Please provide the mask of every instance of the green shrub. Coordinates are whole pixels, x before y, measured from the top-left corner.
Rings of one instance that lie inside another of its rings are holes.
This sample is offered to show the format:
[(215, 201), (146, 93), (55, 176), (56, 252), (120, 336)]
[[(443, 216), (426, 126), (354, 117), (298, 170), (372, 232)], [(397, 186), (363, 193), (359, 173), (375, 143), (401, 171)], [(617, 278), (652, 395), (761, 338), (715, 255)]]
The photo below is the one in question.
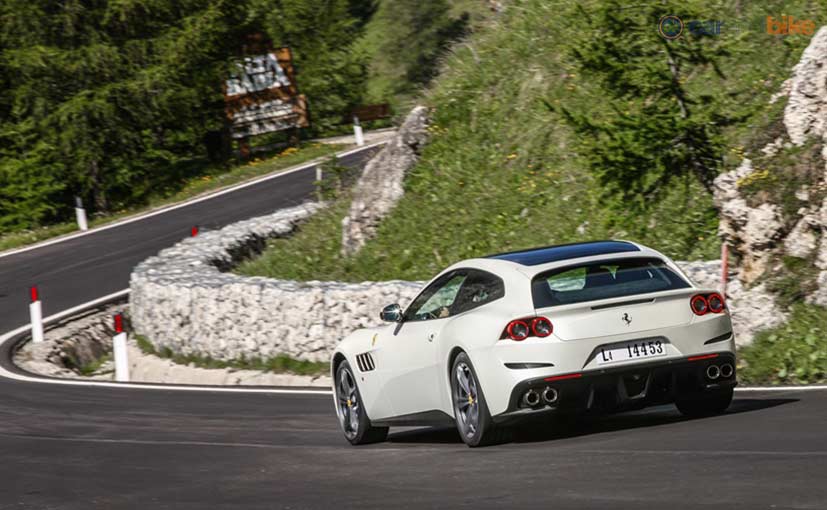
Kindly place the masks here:
[(817, 306), (800, 303), (792, 306), (788, 322), (782, 326), (761, 332), (757, 335), (753, 344), (740, 350), (739, 377), (743, 382), (755, 384), (807, 384), (827, 381), (827, 309)]

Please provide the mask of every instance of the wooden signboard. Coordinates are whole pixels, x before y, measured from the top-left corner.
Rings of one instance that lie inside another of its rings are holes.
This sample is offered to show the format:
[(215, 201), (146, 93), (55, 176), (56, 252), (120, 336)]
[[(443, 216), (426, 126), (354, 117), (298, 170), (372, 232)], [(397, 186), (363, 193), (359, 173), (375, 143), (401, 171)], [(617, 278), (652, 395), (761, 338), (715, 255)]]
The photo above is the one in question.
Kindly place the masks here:
[(284, 47), (257, 54), (240, 57), (236, 64), (237, 72), (225, 82), (225, 110), (230, 126), (230, 132), (233, 139), (243, 139), (261, 134), (308, 126), (309, 120), (306, 97), (298, 92), (292, 61), (292, 54), (289, 48)]

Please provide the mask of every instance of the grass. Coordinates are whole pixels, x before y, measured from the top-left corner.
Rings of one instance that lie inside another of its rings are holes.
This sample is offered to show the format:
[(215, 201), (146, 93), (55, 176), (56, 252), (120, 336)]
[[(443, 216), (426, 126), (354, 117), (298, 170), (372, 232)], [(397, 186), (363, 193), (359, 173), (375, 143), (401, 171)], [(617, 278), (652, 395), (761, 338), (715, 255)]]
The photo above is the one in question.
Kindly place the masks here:
[[(396, 54), (388, 48), (387, 42), (399, 36), (398, 20), (395, 16), (393, 0), (380, 0), (378, 4), (378, 9), (366, 26), (364, 35), (357, 41), (354, 51), (365, 54), (369, 63), (365, 97), (365, 103), (389, 103), (395, 113), (402, 114), (411, 107), (421, 91), (407, 82), (404, 66)], [(464, 13), (470, 15), (469, 28), (473, 30), (481, 27), (493, 14), (483, 1), (475, 0), (449, 0), (449, 16), (455, 18)]]
[[(811, 203), (820, 203), (826, 193), (820, 183), (823, 177), (824, 165), (822, 154), (825, 144), (819, 140), (811, 140), (801, 146), (782, 147), (776, 154), (769, 156), (756, 153), (753, 162), (754, 173), (736, 183), (751, 207), (756, 207), (763, 203), (779, 204), (781, 214), (787, 223), (797, 218), (799, 209)], [(796, 192), (803, 188), (808, 188), (810, 197), (805, 202), (796, 197)]]
[(113, 359), (112, 354), (110, 353), (88, 364), (77, 367), (77, 371), (84, 376), (90, 376), (94, 374), (100, 370), (103, 365)]
[(739, 353), (739, 377), (743, 382), (751, 384), (807, 384), (827, 382), (827, 309), (814, 305), (799, 303), (792, 306), (790, 318), (787, 324), (759, 333), (756, 337), (752, 345), (741, 349)]
[[(780, 266), (783, 270), (772, 270), (766, 277), (767, 287), (775, 296), (777, 303), (785, 309), (804, 300), (806, 296), (810, 295), (818, 289), (818, 284), (817, 280), (820, 270), (816, 267), (813, 255), (807, 259), (785, 256), (780, 257)], [(778, 263), (773, 267), (779, 267)]]
[(253, 370), (266, 372), (313, 376), (329, 374), (330, 366), (328, 362), (314, 362), (298, 360), (282, 354), (272, 358), (245, 358), (237, 360), (217, 360), (207, 356), (193, 355), (183, 355), (174, 353), (168, 348), (157, 349), (144, 337), (140, 335), (135, 335), (136, 341), (140, 349), (145, 353), (168, 359), (178, 364), (185, 365), (192, 364), (197, 367), (212, 369), (224, 369)]
[[(154, 196), (143, 206), (120, 211), (111, 215), (89, 218), (89, 228), (97, 227), (157, 208), (184, 201), (203, 194), (211, 192), (258, 177), (282, 170), (310, 161), (328, 156), (344, 148), (343, 145), (312, 143), (305, 143), (295, 147), (291, 147), (272, 157), (264, 159), (254, 159), (245, 165), (237, 166), (229, 170), (216, 167), (211, 173), (189, 181), (181, 188), (173, 193)], [(0, 235), (0, 251), (16, 248), (74, 232), (78, 229), (75, 222), (51, 225), (47, 227)]]

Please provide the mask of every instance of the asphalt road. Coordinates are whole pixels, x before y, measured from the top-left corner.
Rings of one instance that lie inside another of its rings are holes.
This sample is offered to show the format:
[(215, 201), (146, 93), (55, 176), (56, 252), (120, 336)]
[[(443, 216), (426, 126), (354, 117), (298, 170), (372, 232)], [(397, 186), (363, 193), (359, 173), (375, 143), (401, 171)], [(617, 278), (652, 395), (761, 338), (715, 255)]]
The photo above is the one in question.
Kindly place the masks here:
[[(189, 235), (192, 227), (196, 225), (203, 229), (215, 229), (237, 221), (270, 213), (278, 209), (300, 204), (314, 193), (315, 167), (289, 174), (165, 213), (77, 238), (0, 258), (0, 334), (28, 322), (29, 287), (37, 284), (42, 299), (44, 317), (128, 287), (131, 270), (136, 264)], [(339, 162), (348, 167), (361, 166), (376, 149), (372, 149), (341, 158)]]
[[(0, 509), (128, 509), (319, 508), (527, 508), (696, 509), (827, 508), (827, 392), (739, 392), (728, 414), (707, 419), (685, 420), (670, 406), (580, 422), (542, 424), (519, 431), (513, 442), (483, 449), (467, 449), (453, 429), (392, 429), (389, 442), (354, 449), (343, 439), (328, 395), (254, 394), (68, 386), (0, 379)], [(47, 315), (126, 287), (133, 264), (186, 236), (193, 223), (212, 228), (302, 201), (312, 190), (312, 169), (135, 223), (0, 259), (0, 333), (26, 322), (27, 288), (32, 282), (40, 285)], [(8, 351), (0, 348), (0, 364), (9, 367)], [(358, 165), (360, 157), (345, 162)]]
[(827, 508), (827, 440), (827, 392), (739, 393), (727, 415), (686, 421), (670, 406), (593, 420), (581, 424), (536, 427), (520, 432), (513, 443), (480, 449), (468, 449), (452, 429), (410, 429), (392, 433), (387, 443), (355, 448), (345, 442), (338, 429), (329, 396), (251, 395), (66, 387), (3, 382), (0, 398), (0, 509), (149, 508), (156, 509), (291, 508), (539, 508), (562, 509), (601, 508), (699, 509)]

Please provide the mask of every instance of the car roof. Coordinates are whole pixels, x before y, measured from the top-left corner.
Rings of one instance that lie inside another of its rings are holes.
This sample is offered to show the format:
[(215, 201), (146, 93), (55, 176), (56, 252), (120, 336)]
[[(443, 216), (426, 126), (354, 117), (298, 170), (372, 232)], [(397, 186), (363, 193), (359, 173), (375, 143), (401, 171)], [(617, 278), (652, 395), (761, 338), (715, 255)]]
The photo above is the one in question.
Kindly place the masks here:
[(525, 266), (536, 266), (566, 260), (603, 255), (642, 251), (638, 245), (625, 241), (605, 240), (603, 241), (595, 241), (556, 245), (490, 255), (484, 258), (510, 261)]
[(447, 268), (440, 274), (460, 268), (476, 268), (497, 274), (502, 277), (511, 274), (519, 274), (530, 279), (539, 274), (549, 270), (569, 265), (573, 262), (582, 263), (631, 257), (656, 257), (662, 259), (671, 264), (670, 259), (657, 251), (642, 245), (627, 241), (609, 240), (611, 241), (597, 241), (551, 246), (492, 255), (486, 257), (469, 259), (458, 262)]

